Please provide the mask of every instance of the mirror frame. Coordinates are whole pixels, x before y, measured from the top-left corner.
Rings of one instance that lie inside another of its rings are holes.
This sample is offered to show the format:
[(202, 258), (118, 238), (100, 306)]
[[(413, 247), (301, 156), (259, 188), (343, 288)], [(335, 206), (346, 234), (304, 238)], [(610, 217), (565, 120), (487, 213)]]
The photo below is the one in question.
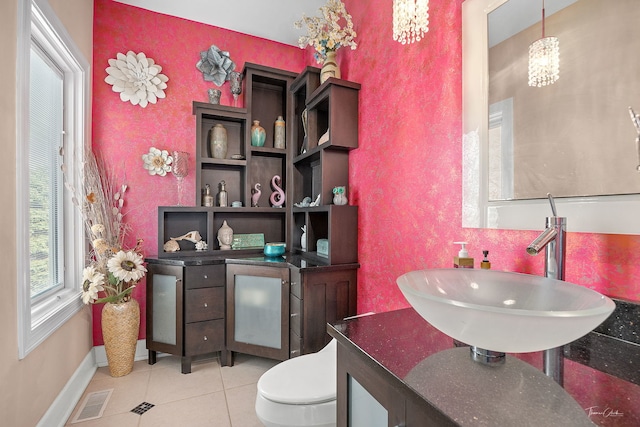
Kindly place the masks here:
[[(464, 0), (462, 7), (462, 107), (463, 111), (462, 182), (462, 226), (466, 228), (485, 228), (527, 230), (539, 230), (545, 227), (545, 218), (552, 215), (548, 199), (488, 201), (488, 47), (488, 14), (509, 0)], [(558, 216), (567, 217), (567, 231), (580, 232), (614, 234), (640, 234), (640, 194), (607, 196), (555, 198)]]

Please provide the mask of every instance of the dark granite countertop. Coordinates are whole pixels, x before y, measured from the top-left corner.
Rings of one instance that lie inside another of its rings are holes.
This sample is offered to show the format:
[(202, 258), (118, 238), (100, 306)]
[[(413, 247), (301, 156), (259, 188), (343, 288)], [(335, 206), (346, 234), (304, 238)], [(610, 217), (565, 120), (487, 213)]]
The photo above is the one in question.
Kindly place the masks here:
[(305, 258), (297, 254), (286, 253), (282, 256), (276, 257), (269, 257), (265, 256), (261, 253), (249, 254), (238, 254), (227, 253), (216, 256), (190, 257), (180, 257), (162, 258), (153, 256), (145, 258), (146, 262), (154, 264), (189, 266), (221, 264), (236, 264), (259, 265), (275, 267), (288, 268), (293, 266), (302, 270), (323, 269), (323, 271), (330, 271), (358, 268), (359, 263), (332, 265), (327, 262), (313, 261)]
[[(541, 372), (542, 352), (507, 355), (506, 363), (499, 367), (487, 367), (471, 361), (467, 347), (455, 347), (452, 339), (431, 326), (411, 308), (350, 319), (328, 327), (329, 333), (353, 351), (360, 351), (394, 376), (428, 405), (434, 406), (462, 426), (489, 426), (534, 425), (538, 426), (565, 425), (640, 426), (640, 386), (626, 379), (627, 368), (617, 373), (622, 378), (569, 358), (565, 359), (564, 390)], [(617, 361), (629, 359), (626, 348), (620, 347), (609, 351), (605, 357), (610, 365), (617, 365)], [(564, 352), (569, 354), (572, 347), (567, 345)]]

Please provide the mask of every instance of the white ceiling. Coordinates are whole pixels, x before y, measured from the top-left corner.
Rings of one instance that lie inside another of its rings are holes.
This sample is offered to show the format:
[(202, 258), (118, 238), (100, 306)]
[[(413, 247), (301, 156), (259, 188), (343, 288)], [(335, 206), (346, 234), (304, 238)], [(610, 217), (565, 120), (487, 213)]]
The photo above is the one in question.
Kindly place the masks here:
[(309, 16), (320, 15), (319, 8), (325, 4), (327, 0), (230, 0), (226, 1), (196, 0), (115, 0), (119, 2), (153, 11), (211, 25), (283, 43), (296, 46), (299, 36), (305, 33), (305, 28), (299, 29), (294, 28), (294, 22), (300, 20), (304, 12)]

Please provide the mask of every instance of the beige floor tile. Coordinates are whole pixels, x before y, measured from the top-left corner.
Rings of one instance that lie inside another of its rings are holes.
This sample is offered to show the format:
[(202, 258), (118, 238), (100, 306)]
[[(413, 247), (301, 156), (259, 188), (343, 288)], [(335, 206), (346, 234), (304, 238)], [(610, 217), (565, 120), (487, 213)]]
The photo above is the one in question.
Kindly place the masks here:
[(140, 427), (173, 427), (177, 426), (200, 427), (231, 427), (230, 419), (228, 414), (225, 396), (223, 390), (218, 392), (167, 403), (155, 406), (141, 416)]
[[(139, 427), (140, 415), (129, 412), (128, 413), (124, 413), (107, 416), (103, 415), (101, 418), (72, 424), (67, 423), (64, 427), (115, 427), (113, 426), (122, 427)], [(71, 421), (74, 418), (70, 418)]]
[[(234, 367), (220, 367), (219, 356), (193, 361), (191, 374), (181, 374), (180, 357), (171, 356), (159, 357), (155, 365), (148, 365), (147, 360), (134, 363), (133, 372), (124, 377), (116, 378), (111, 377), (107, 367), (99, 368), (80, 400), (80, 405), (87, 393), (114, 388), (102, 418), (74, 424), (67, 424), (68, 427), (144, 427), (181, 426), (196, 427), (200, 426), (215, 427), (262, 427), (255, 414), (256, 384), (260, 376), (280, 361), (240, 354), (236, 354)], [(143, 402), (154, 404), (153, 408), (141, 415), (129, 412)], [(78, 408), (76, 407), (68, 422), (72, 420)]]
[(221, 371), (225, 389), (233, 388), (250, 384), (256, 384), (263, 373), (280, 362), (280, 361), (241, 354), (236, 354), (234, 358), (234, 366), (230, 367), (222, 367)]
[(102, 416), (126, 413), (144, 401), (151, 371), (147, 370), (134, 371), (127, 375), (122, 377), (114, 378), (109, 375), (107, 368), (99, 368), (93, 379), (85, 390), (81, 398), (75, 408), (70, 419), (72, 419), (82, 403), (86, 395), (92, 392), (111, 389), (113, 390)]
[(250, 384), (244, 386), (236, 387), (225, 391), (227, 398), (227, 403), (229, 410), (229, 414), (231, 421), (233, 427), (264, 427), (258, 419), (255, 412), (255, 400), (257, 391), (256, 384)]
[(153, 368), (150, 372), (149, 384), (146, 395), (145, 401), (157, 405), (212, 393), (223, 390), (223, 385), (221, 376), (219, 363), (214, 359), (204, 362), (197, 362), (192, 365), (192, 372), (189, 374), (182, 374), (179, 366), (173, 366), (168, 363), (165, 368)]

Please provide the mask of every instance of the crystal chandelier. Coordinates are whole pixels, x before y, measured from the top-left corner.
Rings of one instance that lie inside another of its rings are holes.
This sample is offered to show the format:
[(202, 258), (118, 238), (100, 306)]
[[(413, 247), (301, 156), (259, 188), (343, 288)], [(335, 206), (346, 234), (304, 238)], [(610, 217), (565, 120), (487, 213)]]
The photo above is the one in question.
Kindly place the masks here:
[(428, 0), (393, 0), (393, 39), (403, 44), (412, 43), (420, 40), (428, 30), (429, 19), (428, 8)]
[(543, 0), (542, 15), (542, 38), (531, 44), (529, 48), (528, 85), (534, 87), (541, 87), (555, 83), (559, 78), (559, 41), (557, 37), (545, 37), (545, 17), (544, 0)]

